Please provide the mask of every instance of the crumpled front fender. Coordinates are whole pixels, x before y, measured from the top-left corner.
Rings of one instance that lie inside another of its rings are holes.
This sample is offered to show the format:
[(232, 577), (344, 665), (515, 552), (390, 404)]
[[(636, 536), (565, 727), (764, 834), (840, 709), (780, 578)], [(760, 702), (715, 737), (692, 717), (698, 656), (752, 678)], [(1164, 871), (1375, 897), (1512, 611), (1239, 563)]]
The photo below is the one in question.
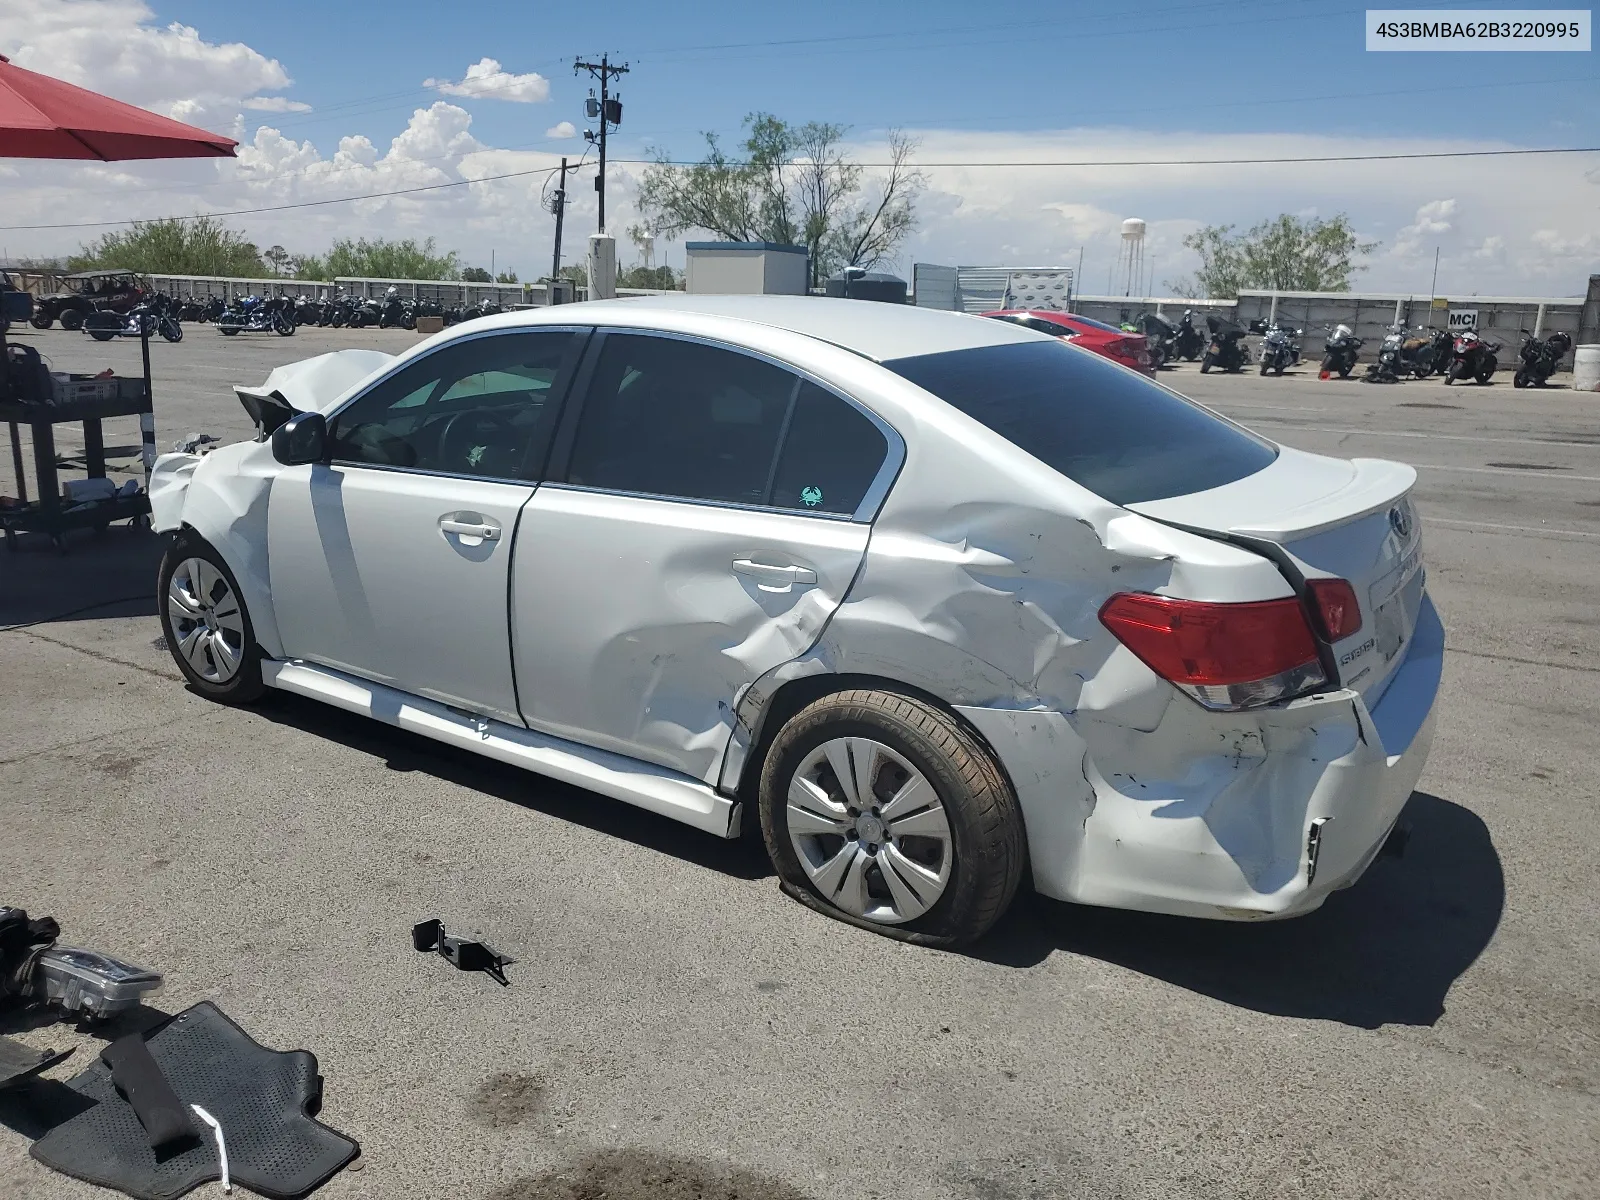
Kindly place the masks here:
[(151, 472), (150, 489), (153, 528), (172, 534), (189, 527), (219, 552), (237, 579), (258, 645), (270, 658), (283, 655), (272, 606), (266, 530), (268, 495), (279, 466), (266, 443), (247, 441), (221, 447), (203, 456), (175, 452), (159, 457)]

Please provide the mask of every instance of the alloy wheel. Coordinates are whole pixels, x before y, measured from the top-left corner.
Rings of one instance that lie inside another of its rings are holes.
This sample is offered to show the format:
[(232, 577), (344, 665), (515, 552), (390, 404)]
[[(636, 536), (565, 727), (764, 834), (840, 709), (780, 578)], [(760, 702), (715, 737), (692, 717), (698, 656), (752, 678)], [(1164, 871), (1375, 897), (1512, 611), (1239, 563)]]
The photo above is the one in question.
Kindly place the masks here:
[(226, 684), (237, 674), (244, 660), (245, 648), (244, 618), (239, 602), (226, 578), (214, 564), (202, 558), (192, 557), (183, 560), (172, 573), (167, 590), (167, 612), (175, 647), (196, 674), (208, 683)]
[(856, 916), (884, 924), (899, 924), (919, 918), (939, 900), (949, 881), (954, 857), (951, 830), (946, 810), (930, 781), (902, 755), (879, 741), (860, 736), (829, 739), (808, 753), (790, 779), (786, 798), (786, 819), (789, 839), (809, 879), (825, 900)]

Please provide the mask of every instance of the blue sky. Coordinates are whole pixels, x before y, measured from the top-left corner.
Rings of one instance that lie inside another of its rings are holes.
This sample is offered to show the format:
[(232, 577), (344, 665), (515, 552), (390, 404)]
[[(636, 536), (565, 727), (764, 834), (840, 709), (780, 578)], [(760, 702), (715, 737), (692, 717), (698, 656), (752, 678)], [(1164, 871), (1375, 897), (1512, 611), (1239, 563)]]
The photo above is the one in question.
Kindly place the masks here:
[[(868, 162), (888, 128), (911, 130), (926, 162), (1208, 158), (1600, 144), (1600, 73), (1591, 54), (1372, 54), (1364, 52), (1364, 8), (1307, 0), (1173, 0), (1120, 11), (1101, 5), (983, 7), (950, 3), (671, 4), (423, 3), (217, 4), (183, 0), (36, 0), (0, 14), (0, 49), (30, 66), (241, 137), (240, 163), (0, 170), (0, 199), (41, 223), (269, 206), (534, 169), (583, 152), (582, 140), (547, 136), (565, 120), (580, 128), (589, 79), (573, 77), (571, 59), (607, 50), (633, 64), (621, 87), (627, 112), (612, 155), (640, 159), (650, 147), (693, 156), (707, 128), (733, 138), (750, 110), (846, 124)], [(1104, 285), (1122, 216), (1148, 219), (1157, 283), (1193, 268), (1181, 237), (1206, 222), (1249, 224), (1281, 212), (1350, 213), (1363, 234), (1383, 243), (1362, 283), (1385, 290), (1426, 290), (1435, 247), (1441, 251), (1441, 284), (1488, 294), (1573, 293), (1600, 263), (1600, 154), (1581, 157), (1226, 168), (1036, 169), (1017, 167), (930, 170), (921, 228), (896, 261), (1074, 264), (1081, 248), (1089, 291)], [(549, 258), (549, 232), (536, 178), (484, 183), (418, 197), (238, 218), (255, 239), (310, 250), (348, 233), (433, 236), (476, 260), (492, 253), (531, 275)], [(6, 248), (70, 249), (95, 230), (3, 230)], [(637, 168), (621, 163), (613, 180), (614, 231), (626, 227)], [(453, 87), (487, 57), (515, 94)], [(594, 226), (583, 195), (569, 225), (579, 238)]]
[(223, 5), (182, 0), (154, 5), (160, 17), (196, 26), (211, 40), (244, 42), (288, 65), (296, 81), (289, 93), (320, 110), (282, 125), (302, 138), (362, 131), (377, 140), (426, 95), (417, 81), (451, 75), (487, 53), (513, 72), (536, 71), (550, 79), (552, 101), (534, 116), (489, 102), (474, 110), (474, 132), (499, 146), (539, 145), (544, 115), (579, 122), (588, 80), (573, 77), (570, 61), (608, 51), (634, 64), (622, 87), (628, 107), (618, 146), (636, 152), (648, 143), (687, 153), (703, 128), (735, 133), (744, 113), (756, 109), (872, 130), (896, 126), (1012, 131), (1094, 124), (1182, 130), (1380, 135), (1427, 129), (1535, 144), (1600, 144), (1600, 70), (1590, 55), (1364, 53), (1363, 8), (1324, 0), (1174, 0), (1167, 4), (1005, 6), (986, 21), (985, 6), (939, 0), (894, 5), (815, 0), (803, 6), (704, 1), (691, 4), (614, 0), (606, 5), (492, 2)]

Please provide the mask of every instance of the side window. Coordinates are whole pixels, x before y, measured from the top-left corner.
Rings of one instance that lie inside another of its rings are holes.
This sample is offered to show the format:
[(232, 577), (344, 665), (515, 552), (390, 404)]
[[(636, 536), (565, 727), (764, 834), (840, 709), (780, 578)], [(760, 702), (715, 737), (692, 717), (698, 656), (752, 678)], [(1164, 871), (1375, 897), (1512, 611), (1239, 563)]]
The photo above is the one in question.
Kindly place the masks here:
[(501, 479), (529, 479), (542, 467), (557, 416), (552, 390), (574, 334), (556, 331), (507, 333), (468, 340), (446, 347), (414, 363), (370, 390), (338, 414), (332, 430), (333, 460), (341, 462), (400, 467)]
[(586, 396), (571, 455), (568, 482), (584, 486), (689, 499), (755, 504), (765, 504), (777, 447), (798, 379), (793, 374), (753, 357), (702, 344), (663, 337), (614, 333), (606, 338)]
[(883, 465), (889, 448), (885, 436), (867, 416), (841, 398), (808, 381), (801, 384), (777, 465), (770, 503), (775, 507), (853, 515)]

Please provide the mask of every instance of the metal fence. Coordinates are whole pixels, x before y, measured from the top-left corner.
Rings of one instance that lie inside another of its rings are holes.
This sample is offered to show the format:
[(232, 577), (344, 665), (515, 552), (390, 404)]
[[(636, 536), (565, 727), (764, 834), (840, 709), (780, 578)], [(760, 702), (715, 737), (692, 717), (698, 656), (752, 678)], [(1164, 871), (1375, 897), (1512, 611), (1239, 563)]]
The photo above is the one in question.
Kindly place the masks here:
[(468, 305), (490, 300), (506, 308), (520, 305), (542, 305), (548, 301), (544, 284), (487, 284), (465, 281), (428, 281), (340, 277), (330, 282), (277, 277), (261, 279), (180, 275), (150, 275), (151, 283), (157, 290), (171, 294), (204, 298), (217, 297), (230, 301), (248, 295), (318, 295), (339, 291), (358, 299), (381, 297), (393, 285), (405, 299), (434, 300), (444, 305)]

